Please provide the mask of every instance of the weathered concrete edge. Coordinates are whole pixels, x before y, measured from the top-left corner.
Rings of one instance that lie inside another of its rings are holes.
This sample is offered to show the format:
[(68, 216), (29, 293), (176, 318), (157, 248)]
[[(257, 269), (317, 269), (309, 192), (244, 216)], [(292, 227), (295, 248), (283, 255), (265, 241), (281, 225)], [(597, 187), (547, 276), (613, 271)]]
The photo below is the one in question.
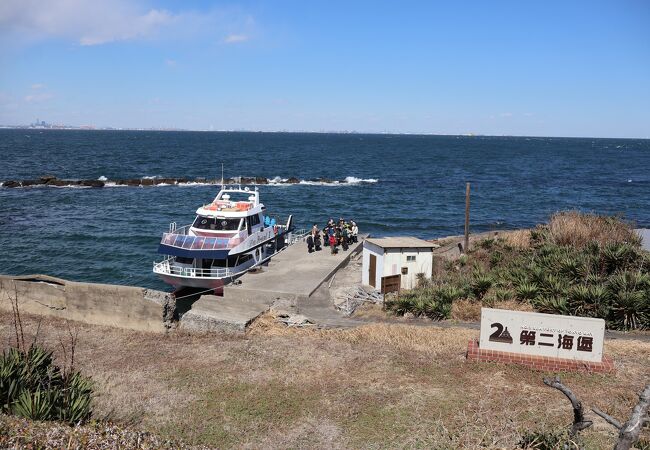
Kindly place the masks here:
[(91, 324), (109, 326), (140, 331), (165, 332), (175, 326), (175, 300), (173, 295), (164, 292), (139, 287), (70, 281), (42, 274), (20, 276), (0, 275), (0, 309), (12, 311), (10, 298), (18, 296), (20, 310), (25, 313), (62, 318)]
[(244, 321), (231, 321), (220, 319), (191, 310), (185, 313), (179, 322), (178, 328), (185, 331), (204, 333), (215, 332), (229, 332), (244, 333), (250, 325), (252, 323), (261, 316), (269, 311), (270, 306)]

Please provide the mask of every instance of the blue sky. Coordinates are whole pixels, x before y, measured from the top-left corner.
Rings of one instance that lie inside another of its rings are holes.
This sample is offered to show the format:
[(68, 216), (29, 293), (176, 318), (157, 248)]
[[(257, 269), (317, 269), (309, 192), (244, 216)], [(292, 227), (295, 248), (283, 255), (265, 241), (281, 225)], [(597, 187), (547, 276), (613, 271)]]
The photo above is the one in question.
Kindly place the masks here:
[(110, 0), (4, 0), (0, 6), (0, 124), (24, 124), (39, 119), (55, 123), (123, 127), (176, 127), (192, 129), (395, 132), (462, 134), (621, 137), (650, 137), (650, 1), (561, 1), (363, 2), (249, 1), (237, 2)]

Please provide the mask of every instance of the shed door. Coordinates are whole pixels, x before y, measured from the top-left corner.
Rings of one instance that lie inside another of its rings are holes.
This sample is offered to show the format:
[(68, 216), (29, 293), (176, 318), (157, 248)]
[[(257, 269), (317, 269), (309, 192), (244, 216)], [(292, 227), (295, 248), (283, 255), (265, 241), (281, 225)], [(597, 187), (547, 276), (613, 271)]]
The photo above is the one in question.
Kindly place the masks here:
[(376, 257), (374, 254), (370, 254), (369, 267), (369, 284), (374, 287), (376, 287)]

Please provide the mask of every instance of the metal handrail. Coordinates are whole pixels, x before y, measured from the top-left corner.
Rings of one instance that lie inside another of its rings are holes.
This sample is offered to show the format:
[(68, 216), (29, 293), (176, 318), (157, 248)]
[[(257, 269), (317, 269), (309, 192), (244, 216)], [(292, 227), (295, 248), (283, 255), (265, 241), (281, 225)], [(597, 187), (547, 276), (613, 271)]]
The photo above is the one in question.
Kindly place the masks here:
[(191, 277), (208, 277), (223, 278), (234, 275), (236, 272), (229, 268), (207, 268), (209, 269), (191, 267), (175, 266), (170, 263), (173, 258), (171, 257), (162, 261), (153, 263), (153, 272), (170, 275), (175, 275)]
[(307, 236), (310, 232), (310, 230), (306, 229), (300, 229), (295, 231), (291, 232), (291, 236), (288, 242), (289, 245), (292, 245), (298, 242), (301, 242), (305, 240)]

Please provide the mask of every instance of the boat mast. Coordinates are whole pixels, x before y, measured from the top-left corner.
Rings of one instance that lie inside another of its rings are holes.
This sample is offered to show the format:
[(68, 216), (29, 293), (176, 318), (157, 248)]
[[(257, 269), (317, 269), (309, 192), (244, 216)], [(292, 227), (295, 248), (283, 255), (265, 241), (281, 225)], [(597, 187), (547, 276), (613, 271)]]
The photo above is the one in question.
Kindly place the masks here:
[(221, 188), (223, 191), (224, 187), (224, 165), (222, 161), (221, 167), (222, 171), (221, 169)]

